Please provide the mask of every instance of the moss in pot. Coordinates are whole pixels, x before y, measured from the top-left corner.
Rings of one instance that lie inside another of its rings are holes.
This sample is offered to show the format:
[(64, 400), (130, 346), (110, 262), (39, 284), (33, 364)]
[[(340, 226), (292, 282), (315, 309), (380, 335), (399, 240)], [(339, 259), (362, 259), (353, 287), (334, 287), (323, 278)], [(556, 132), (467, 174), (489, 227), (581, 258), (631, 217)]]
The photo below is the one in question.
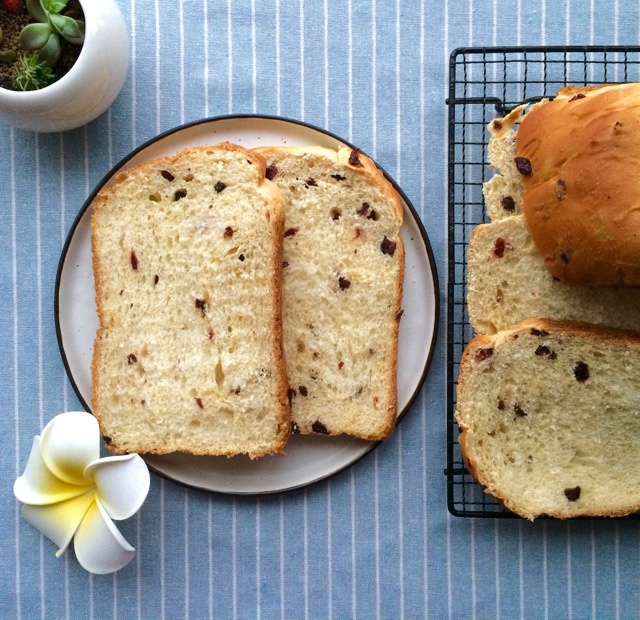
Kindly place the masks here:
[(129, 55), (129, 38), (124, 19), (115, 0), (0, 0), (0, 27), (4, 34), (0, 43), (0, 119), (21, 128), (39, 131), (60, 131), (80, 126), (94, 119), (110, 105), (122, 87), (127, 71)]

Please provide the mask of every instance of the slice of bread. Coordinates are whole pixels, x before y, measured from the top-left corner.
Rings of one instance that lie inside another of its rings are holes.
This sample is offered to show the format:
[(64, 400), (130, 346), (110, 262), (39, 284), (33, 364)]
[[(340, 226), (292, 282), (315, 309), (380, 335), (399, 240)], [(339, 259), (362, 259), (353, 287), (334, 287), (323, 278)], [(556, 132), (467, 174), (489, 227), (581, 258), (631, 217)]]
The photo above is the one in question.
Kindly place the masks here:
[(469, 321), (478, 334), (491, 334), (514, 325), (527, 318), (546, 318), (576, 320), (625, 329), (640, 331), (640, 289), (628, 288), (568, 286), (559, 282), (545, 269), (542, 258), (527, 230), (523, 215), (517, 215), (475, 227), (469, 242), (468, 251), (467, 305)]
[(286, 221), (284, 237), (283, 314), (285, 345), (294, 431), (332, 435), (345, 434), (371, 440), (387, 439), (394, 429), (397, 410), (396, 378), (398, 337), (404, 268), (404, 250), (400, 232), (404, 210), (399, 195), (372, 161), (357, 151), (346, 148), (336, 151), (320, 147), (290, 148), (258, 148), (268, 163), (267, 173), (278, 185), (286, 201)]
[(640, 390), (637, 367), (640, 356), (640, 335), (580, 323), (530, 320), (493, 336), (478, 336), (469, 343), (461, 360), (457, 391), (457, 420), (461, 430), (459, 442), (468, 469), (486, 489), (512, 511), (529, 519), (544, 515), (562, 518), (581, 516), (620, 516), (640, 510)]
[(162, 453), (181, 451), (197, 454), (230, 455), (245, 453), (253, 457), (283, 451), (290, 429), (281, 321), (281, 272), (284, 205), (277, 187), (265, 179), (266, 161), (256, 153), (227, 143), (209, 147), (188, 149), (172, 157), (155, 160), (119, 174), (113, 185), (99, 193), (93, 204), (92, 243), (97, 305), (100, 322), (93, 357), (92, 407), (111, 451)]

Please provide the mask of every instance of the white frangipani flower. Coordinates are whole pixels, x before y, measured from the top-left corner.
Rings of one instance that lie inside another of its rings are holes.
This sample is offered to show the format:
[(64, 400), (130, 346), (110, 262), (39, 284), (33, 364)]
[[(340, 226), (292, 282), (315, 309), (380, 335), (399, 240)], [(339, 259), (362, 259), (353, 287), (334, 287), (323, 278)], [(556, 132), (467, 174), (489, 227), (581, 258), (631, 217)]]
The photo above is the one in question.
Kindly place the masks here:
[(56, 416), (47, 425), (40, 436), (35, 436), (27, 465), (23, 474), (14, 483), (14, 493), (17, 499), (25, 504), (22, 511), (24, 518), (59, 547), (56, 556), (60, 556), (74, 538), (74, 548), (79, 563), (88, 571), (98, 574), (114, 572), (125, 566), (134, 556), (135, 550), (124, 538), (112, 521), (125, 519), (136, 513), (148, 494), (150, 483), (149, 471), (144, 461), (137, 454), (100, 458), (100, 434), (98, 424), (93, 415), (85, 412), (68, 412)]

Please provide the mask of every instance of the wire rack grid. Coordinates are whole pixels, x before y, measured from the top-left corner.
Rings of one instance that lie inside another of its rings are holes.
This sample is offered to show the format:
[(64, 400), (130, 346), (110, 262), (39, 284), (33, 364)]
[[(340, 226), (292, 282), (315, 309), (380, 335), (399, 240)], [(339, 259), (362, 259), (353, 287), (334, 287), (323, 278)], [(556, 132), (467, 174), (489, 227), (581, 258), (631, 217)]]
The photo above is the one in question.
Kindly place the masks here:
[(455, 421), (456, 391), (459, 362), (465, 346), (474, 334), (469, 324), (466, 303), (467, 263), (466, 259), (469, 238), (475, 226), (487, 220), (481, 188), (495, 173), (487, 164), (488, 123), (494, 118), (503, 116), (520, 104), (537, 101), (545, 97), (553, 97), (558, 89), (567, 85), (595, 85), (604, 83), (640, 81), (640, 47), (520, 47), (455, 49), (450, 58), (449, 95), (447, 100), (449, 115), (448, 171), (448, 290), (447, 325), (447, 468), (448, 509), (452, 515), (466, 517), (514, 517), (498, 501), (485, 493), (465, 468), (458, 444), (458, 428)]

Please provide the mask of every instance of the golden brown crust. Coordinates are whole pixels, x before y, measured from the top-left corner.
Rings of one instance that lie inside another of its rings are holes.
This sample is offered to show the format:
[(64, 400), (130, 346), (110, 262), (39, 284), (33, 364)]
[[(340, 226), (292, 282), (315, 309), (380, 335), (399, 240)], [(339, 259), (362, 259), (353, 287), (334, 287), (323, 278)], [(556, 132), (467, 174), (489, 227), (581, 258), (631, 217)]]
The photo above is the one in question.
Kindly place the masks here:
[[(285, 206), (284, 201), (277, 187), (265, 179), (263, 184), (269, 187), (269, 191), (273, 196), (273, 203), (274, 207), (271, 218), (273, 240), (272, 269), (273, 277), (272, 282), (274, 319), (273, 328), (274, 335), (273, 342), (277, 373), (277, 396), (280, 409), (279, 415), (278, 442), (274, 447), (276, 453), (283, 454), (291, 432), (290, 411), (287, 395), (288, 386), (285, 355), (284, 355), (282, 315), (282, 270), (283, 236), (285, 220)], [(263, 174), (266, 167), (263, 165)]]
[(533, 106), (521, 122), (516, 136), (517, 155), (531, 162), (531, 173), (521, 177), (524, 188), (523, 205), (527, 225), (550, 273), (564, 283), (591, 286), (640, 286), (640, 175), (636, 174), (640, 165), (640, 83), (586, 88), (570, 87), (561, 90), (555, 100)]

